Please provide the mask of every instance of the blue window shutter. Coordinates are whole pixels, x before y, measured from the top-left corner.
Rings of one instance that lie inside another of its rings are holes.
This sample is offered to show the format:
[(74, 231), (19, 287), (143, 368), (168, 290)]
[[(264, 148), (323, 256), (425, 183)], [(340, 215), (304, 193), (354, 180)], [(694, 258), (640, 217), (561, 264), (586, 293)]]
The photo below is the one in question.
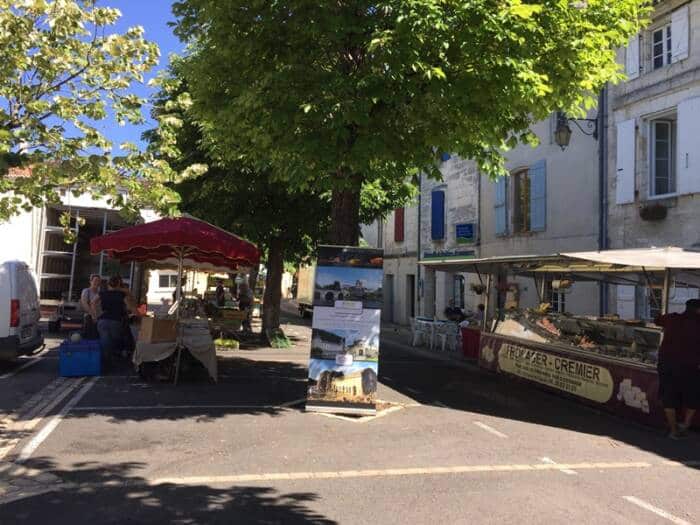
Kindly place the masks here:
[(506, 177), (500, 177), (495, 184), (495, 202), (494, 207), (495, 213), (496, 235), (505, 235), (507, 232), (507, 208), (506, 204), (507, 200), (507, 181)]
[(442, 154), (441, 152), (441, 161), (444, 162), (450, 159), (451, 157), (450, 153), (443, 152)]
[(445, 192), (441, 190), (433, 191), (431, 195), (431, 238), (434, 240), (442, 240), (445, 236)]
[(529, 167), (530, 195), (530, 231), (544, 231), (546, 228), (546, 165), (545, 160), (542, 160)]

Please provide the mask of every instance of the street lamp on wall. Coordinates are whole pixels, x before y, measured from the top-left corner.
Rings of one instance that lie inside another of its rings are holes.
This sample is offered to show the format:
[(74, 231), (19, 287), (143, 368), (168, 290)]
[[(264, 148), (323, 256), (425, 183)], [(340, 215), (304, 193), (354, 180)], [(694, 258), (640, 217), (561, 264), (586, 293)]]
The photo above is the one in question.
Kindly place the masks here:
[[(569, 145), (572, 133), (572, 131), (569, 125), (570, 122), (576, 125), (581, 132), (588, 136), (592, 136), (596, 141), (598, 138), (598, 119), (578, 119), (570, 118), (563, 112), (557, 112), (557, 125), (554, 134), (555, 142), (563, 151)], [(579, 124), (583, 122), (583, 126)]]

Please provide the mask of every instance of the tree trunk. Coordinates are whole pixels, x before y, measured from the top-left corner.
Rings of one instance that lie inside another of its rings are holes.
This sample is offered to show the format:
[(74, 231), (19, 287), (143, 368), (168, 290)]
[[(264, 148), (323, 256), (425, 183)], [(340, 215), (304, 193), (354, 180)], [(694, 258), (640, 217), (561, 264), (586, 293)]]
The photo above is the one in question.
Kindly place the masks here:
[(282, 294), (281, 291), (282, 277), (284, 270), (284, 242), (279, 238), (275, 238), (270, 241), (268, 249), (267, 271), (264, 296), (263, 301), (263, 317), (262, 328), (263, 334), (270, 334), (280, 326), (280, 307)]
[(360, 226), (359, 222), (360, 204), (360, 188), (354, 189), (339, 189), (333, 190), (332, 197), (331, 224), (328, 241), (332, 244), (339, 245), (357, 246), (359, 243), (359, 234)]

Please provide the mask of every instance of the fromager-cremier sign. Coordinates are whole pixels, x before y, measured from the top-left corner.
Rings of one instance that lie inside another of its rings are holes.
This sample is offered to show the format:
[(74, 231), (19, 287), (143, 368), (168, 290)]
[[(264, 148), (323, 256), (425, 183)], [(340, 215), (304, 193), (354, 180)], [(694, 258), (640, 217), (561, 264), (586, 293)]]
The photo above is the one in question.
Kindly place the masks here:
[(598, 365), (577, 360), (514, 344), (503, 344), (498, 355), (498, 367), (504, 372), (546, 385), (600, 403), (607, 403), (611, 398), (614, 391), (614, 381), (608, 369)]

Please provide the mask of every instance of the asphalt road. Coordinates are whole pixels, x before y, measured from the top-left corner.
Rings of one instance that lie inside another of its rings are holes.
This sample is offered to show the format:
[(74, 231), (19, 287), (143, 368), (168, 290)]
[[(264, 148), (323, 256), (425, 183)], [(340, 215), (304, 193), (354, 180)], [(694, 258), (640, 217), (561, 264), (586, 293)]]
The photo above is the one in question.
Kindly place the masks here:
[[(301, 412), (305, 386), (308, 326), (289, 325), (286, 330), (299, 340), (299, 349), (238, 351), (221, 357), (219, 384), (191, 381), (177, 386), (145, 383), (125, 369), (96, 381), (66, 380), (58, 383), (55, 352), (47, 352), (38, 362), (0, 380), (0, 410), (7, 415), (33, 413), (0, 427), (0, 453), (11, 438), (16, 441), (3, 460), (23, 459), (26, 466), (53, 473), (66, 483), (50, 492), (0, 504), (0, 523), (352, 523), (700, 523), (700, 441), (696, 435), (680, 443), (667, 440), (662, 433), (601, 414), (538, 390), (472, 369), (460, 368), (411, 353), (397, 345), (384, 343), (381, 349), (379, 397), (393, 406), (380, 417), (367, 419), (336, 418)], [(0, 377), (18, 369), (22, 363), (0, 369)]]

